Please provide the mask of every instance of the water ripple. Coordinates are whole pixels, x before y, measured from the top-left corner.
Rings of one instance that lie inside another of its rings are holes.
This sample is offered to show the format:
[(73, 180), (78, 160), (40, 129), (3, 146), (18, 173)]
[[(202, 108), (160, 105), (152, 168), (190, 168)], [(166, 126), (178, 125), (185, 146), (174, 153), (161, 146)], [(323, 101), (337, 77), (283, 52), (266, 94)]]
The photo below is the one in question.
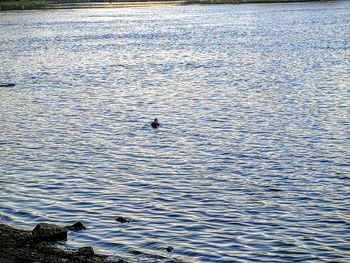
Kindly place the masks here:
[[(17, 83), (15, 87), (2, 87), (0, 105), (0, 220), (11, 224), (33, 228), (36, 223), (45, 221), (66, 225), (81, 220), (88, 229), (80, 233), (71, 233), (67, 246), (74, 247), (92, 245), (100, 252), (122, 256), (136, 262), (310, 262), (349, 261), (350, 209), (349, 205), (350, 139), (349, 41), (349, 1), (341, 1), (334, 3), (313, 3), (163, 7), (131, 9), (106, 9), (16, 12), (2, 12), (0, 25), (4, 33), (0, 39), (1, 82)], [(154, 130), (148, 125), (156, 116), (161, 122), (161, 129)], [(114, 219), (125, 215), (133, 220), (127, 224), (121, 224)], [(164, 250), (169, 244), (176, 248), (170, 254)]]

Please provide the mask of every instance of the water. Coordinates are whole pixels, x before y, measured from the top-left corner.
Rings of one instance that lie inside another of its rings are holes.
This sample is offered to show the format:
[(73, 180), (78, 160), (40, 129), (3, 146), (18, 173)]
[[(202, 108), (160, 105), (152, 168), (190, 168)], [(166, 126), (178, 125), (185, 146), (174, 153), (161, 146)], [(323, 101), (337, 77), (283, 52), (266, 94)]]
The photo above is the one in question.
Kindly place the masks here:
[[(164, 7), (129, 9), (104, 9), (4, 12), (0, 14), (0, 82), (16, 82), (16, 87), (0, 87), (0, 217), (2, 222), (31, 229), (39, 222), (50, 222), (65, 225), (80, 220), (89, 228), (85, 232), (71, 234), (67, 246), (74, 247), (93, 245), (97, 251), (128, 258), (138, 262), (309, 262), (350, 262), (350, 120), (350, 2), (314, 3)], [(134, 219), (130, 224), (120, 224), (114, 220), (120, 215)], [(154, 131), (149, 125), (156, 116), (160, 120), (161, 128)], [(170, 254), (164, 250), (169, 244), (176, 248)], [(149, 255), (132, 255), (130, 250), (137, 250)]]

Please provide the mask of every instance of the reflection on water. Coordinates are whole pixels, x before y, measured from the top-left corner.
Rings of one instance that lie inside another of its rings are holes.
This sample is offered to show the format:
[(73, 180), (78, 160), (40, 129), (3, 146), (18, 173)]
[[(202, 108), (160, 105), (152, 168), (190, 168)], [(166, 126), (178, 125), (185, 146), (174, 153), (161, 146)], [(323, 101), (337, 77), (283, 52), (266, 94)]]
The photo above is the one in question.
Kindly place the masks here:
[[(350, 96), (349, 1), (339, 3), (197, 6), (132, 9), (108, 9), (8, 12), (0, 14), (0, 57), (1, 61), (0, 82), (17, 82), (15, 87), (1, 87), (0, 114), (0, 215), (1, 221), (31, 228), (38, 222), (53, 222), (65, 225), (80, 220), (89, 227), (84, 233), (72, 233), (68, 246), (94, 245), (100, 252), (122, 255), (140, 262), (177, 260), (187, 262), (272, 262), (350, 260), (349, 246), (350, 216), (349, 198), (350, 146)], [(127, 253), (133, 249), (170, 259), (152, 259)], [(114, 219), (120, 215), (134, 219), (131, 223), (121, 224)], [(161, 124), (159, 129), (152, 129), (149, 124), (157, 117)], [(168, 244), (176, 248), (170, 253), (164, 251)]]

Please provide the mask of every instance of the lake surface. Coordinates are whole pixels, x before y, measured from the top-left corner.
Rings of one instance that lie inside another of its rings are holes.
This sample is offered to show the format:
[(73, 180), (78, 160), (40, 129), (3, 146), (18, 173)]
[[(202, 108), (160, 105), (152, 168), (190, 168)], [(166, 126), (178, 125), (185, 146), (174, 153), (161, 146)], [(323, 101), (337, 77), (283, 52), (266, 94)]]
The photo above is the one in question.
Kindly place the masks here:
[[(99, 252), (125, 257), (135, 262), (311, 262), (350, 262), (350, 1), (329, 3), (314, 3), (164, 7), (125, 9), (96, 9), (7, 12), (0, 13), (0, 82), (14, 82), (16, 87), (0, 87), (0, 222), (31, 229), (40, 221), (65, 225), (81, 220), (87, 227), (87, 231), (70, 234), (68, 247), (91, 245)], [(124, 224), (114, 221), (117, 216), (131, 217), (132, 222)], [(158, 130), (151, 129), (150, 124), (156, 116), (162, 124)], [(175, 248), (170, 254), (164, 250), (169, 244)], [(145, 254), (132, 255), (131, 250), (137, 250)]]

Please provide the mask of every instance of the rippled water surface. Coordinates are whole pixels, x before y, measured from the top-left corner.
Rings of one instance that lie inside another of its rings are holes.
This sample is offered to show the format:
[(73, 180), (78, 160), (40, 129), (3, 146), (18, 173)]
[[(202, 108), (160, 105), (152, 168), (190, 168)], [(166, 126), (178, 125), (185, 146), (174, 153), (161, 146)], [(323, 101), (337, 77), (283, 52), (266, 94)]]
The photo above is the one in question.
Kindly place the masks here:
[[(303, 262), (350, 262), (350, 1), (315, 3), (164, 7), (130, 9), (100, 9), (6, 12), (0, 13), (0, 82), (15, 82), (16, 87), (0, 87), (0, 221), (30, 229), (40, 222), (67, 224), (80, 220), (89, 227), (85, 232), (71, 234), (67, 246), (93, 245), (98, 251), (142, 262)], [(129, 217), (134, 220), (126, 225), (114, 221), (117, 216)], [(162, 126), (154, 131), (149, 124), (157, 116)], [(176, 248), (170, 254), (164, 250), (169, 244)], [(132, 249), (146, 254), (140, 255), (129, 254)]]

